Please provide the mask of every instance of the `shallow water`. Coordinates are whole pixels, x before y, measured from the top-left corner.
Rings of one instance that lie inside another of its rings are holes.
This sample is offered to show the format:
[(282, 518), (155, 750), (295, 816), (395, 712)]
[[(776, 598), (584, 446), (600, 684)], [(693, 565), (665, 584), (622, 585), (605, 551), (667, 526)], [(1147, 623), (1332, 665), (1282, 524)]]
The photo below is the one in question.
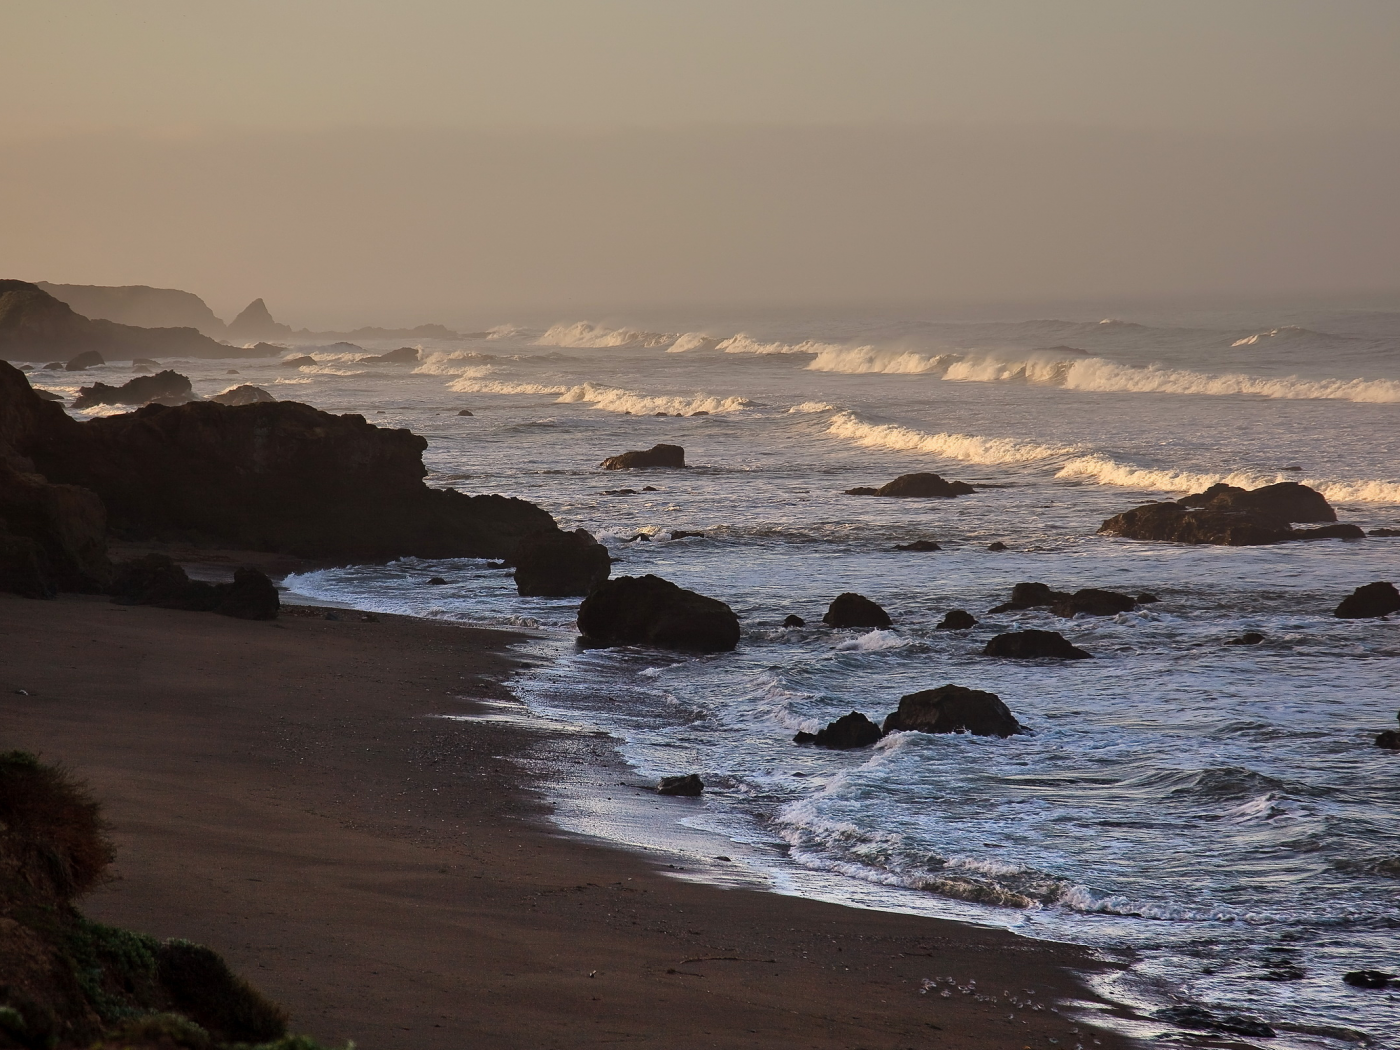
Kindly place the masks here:
[[(1329, 317), (1145, 326), (1102, 322), (938, 323), (872, 318), (666, 333), (568, 325), (425, 349), (422, 366), (363, 365), (337, 346), (307, 370), (247, 361), (178, 365), (205, 395), (240, 382), (427, 436), (431, 484), (524, 496), (609, 543), (619, 575), (652, 572), (730, 603), (745, 627), (737, 653), (697, 658), (634, 650), (574, 651), (575, 602), (518, 598), (507, 573), (480, 562), (402, 562), (305, 574), (287, 581), (296, 595), (375, 609), (544, 628), (558, 657), (516, 684), (535, 711), (609, 732), (641, 778), (699, 770), (709, 787), (703, 803), (683, 809), (687, 826), (746, 844), (743, 862), (791, 891), (1001, 923), (1041, 935), (1138, 951), (1133, 980), (1175, 986), (1184, 999), (1262, 1016), (1281, 1031), (1273, 1045), (1400, 1045), (1400, 996), (1345, 987), (1340, 974), (1359, 967), (1400, 970), (1400, 758), (1370, 744), (1400, 708), (1400, 630), (1395, 620), (1338, 621), (1330, 610), (1358, 584), (1400, 577), (1400, 539), (1298, 543), (1259, 548), (1187, 548), (1098, 537), (1105, 516), (1224, 479), (1247, 485), (1301, 479), (1327, 493), (1343, 519), (1371, 527), (1400, 525), (1400, 317), (1338, 313)], [(903, 694), (949, 682), (994, 691), (1033, 732), (1007, 740), (896, 734), (869, 751), (836, 753), (792, 746), (791, 735), (857, 709), (880, 721)], [(1117, 617), (1061, 620), (1042, 610), (988, 616), (1018, 580), (1156, 593), (1163, 601)], [(990, 635), (1020, 626), (1059, 630), (1096, 659), (1065, 664), (998, 662), (978, 655)], [(873, 500), (840, 493), (925, 469), (983, 487), (957, 500)], [(816, 626), (830, 598), (851, 589), (880, 602), (896, 622), (889, 631), (833, 632)], [(611, 474), (597, 469), (604, 456), (662, 441), (684, 445), (691, 470)], [(983, 621), (967, 633), (932, 629), (950, 608), (966, 608)], [(79, 377), (37, 372), (36, 384), (69, 390)], [(941, 552), (896, 552), (894, 544), (936, 538)], [(1257, 647), (1223, 644), (1248, 629), (1267, 636)], [(80, 378), (118, 381), (125, 369), (110, 365)], [(576, 826), (609, 831), (576, 806)], [(704, 538), (669, 540), (672, 530), (704, 531)], [(794, 611), (813, 627), (781, 628)]]

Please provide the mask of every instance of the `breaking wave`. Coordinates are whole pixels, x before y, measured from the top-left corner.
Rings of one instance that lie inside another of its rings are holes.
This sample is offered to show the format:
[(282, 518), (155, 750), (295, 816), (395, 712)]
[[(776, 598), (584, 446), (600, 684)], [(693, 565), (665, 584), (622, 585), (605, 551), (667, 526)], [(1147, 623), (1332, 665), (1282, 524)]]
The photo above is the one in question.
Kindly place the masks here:
[(698, 392), (692, 396), (647, 395), (623, 389), (603, 387), (587, 383), (567, 390), (557, 399), (558, 403), (586, 403), (606, 411), (644, 415), (663, 413), (670, 415), (689, 415), (699, 412), (722, 414), (737, 412), (752, 406), (752, 401), (739, 397), (721, 398)]
[(698, 333), (687, 333), (678, 337), (666, 353), (682, 353), (695, 350), (714, 350), (720, 341), (718, 338)]
[(468, 374), (457, 379), (447, 385), (447, 389), (455, 392), (497, 394), (507, 395), (514, 394), (532, 394), (555, 395), (566, 393), (569, 388), (564, 386), (514, 382), (482, 379)]
[(1068, 447), (1019, 442), (1009, 438), (995, 438), (943, 432), (933, 434), (894, 424), (877, 424), (864, 421), (852, 412), (841, 412), (829, 421), (827, 433), (865, 447), (899, 451), (931, 454), (973, 463), (986, 464), (1029, 463), (1072, 454), (1075, 450)]
[(811, 354), (818, 355), (825, 351), (842, 349), (832, 344), (809, 340), (794, 344), (779, 342), (763, 342), (745, 333), (739, 333), (717, 343), (715, 349), (732, 354), (749, 354), (761, 356), (795, 354)]
[(440, 375), (482, 375), (489, 369), (489, 363), (498, 360), (495, 356), (466, 351), (453, 351), (451, 352), (433, 352), (423, 356), (418, 366), (412, 370), (414, 374)]
[(587, 322), (577, 322), (570, 324), (562, 323), (552, 326), (534, 344), (541, 346), (555, 346), (573, 348), (650, 348), (672, 343), (677, 339), (677, 335), (626, 328), (613, 329)]

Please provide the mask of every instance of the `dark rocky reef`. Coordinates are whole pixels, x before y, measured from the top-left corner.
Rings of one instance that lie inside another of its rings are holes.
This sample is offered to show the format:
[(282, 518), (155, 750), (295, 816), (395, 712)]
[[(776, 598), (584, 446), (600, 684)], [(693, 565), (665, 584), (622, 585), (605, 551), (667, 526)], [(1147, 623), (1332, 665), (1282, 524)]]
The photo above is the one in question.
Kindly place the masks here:
[(684, 447), (663, 443), (653, 446), (650, 450), (630, 451), (605, 459), (600, 468), (607, 470), (632, 469), (685, 468)]
[(784, 618), (782, 626), (785, 628), (800, 628), (805, 627), (806, 623), (805, 619), (795, 614), (790, 614)]
[(670, 796), (689, 797), (698, 797), (703, 793), (705, 785), (702, 779), (697, 774), (680, 775), (661, 778), (656, 789), (658, 794)]
[(177, 404), (196, 399), (191, 382), (187, 377), (172, 370), (166, 370), (152, 375), (136, 377), (118, 387), (99, 382), (93, 385), (81, 387), (73, 403), (73, 409), (80, 410), (101, 405), (119, 405), (138, 406), (158, 401), (167, 404)]
[(869, 746), (879, 741), (883, 735), (882, 730), (863, 713), (853, 711), (833, 721), (816, 733), (798, 732), (793, 739), (795, 743), (808, 744), (831, 749), (845, 750)]
[(1094, 588), (1084, 588), (1072, 593), (1054, 590), (1044, 583), (1034, 582), (1022, 582), (1014, 585), (1010, 600), (992, 609), (991, 613), (999, 613), (1045, 607), (1056, 615), (1067, 618), (1080, 614), (1105, 616), (1133, 610), (1143, 600), (1157, 601), (1154, 595), (1144, 595), (1139, 598), (1116, 592)]
[(1294, 529), (1294, 522), (1336, 522), (1336, 512), (1319, 492), (1299, 483), (1285, 482), (1251, 490), (1220, 484), (1177, 501), (1147, 504), (1112, 517), (1102, 523), (1098, 533), (1140, 540), (1237, 546), (1270, 544), (1292, 540), (1364, 538), (1364, 530), (1352, 524), (1329, 524), (1309, 529)]
[(573, 532), (553, 531), (530, 536), (521, 541), (512, 559), (515, 566), (514, 577), (519, 595), (551, 597), (585, 596), (609, 577), (611, 562), (607, 549), (584, 528)]
[(975, 492), (974, 487), (962, 482), (944, 480), (939, 474), (924, 472), (903, 475), (878, 488), (860, 487), (846, 490), (845, 494), (851, 495), (893, 498), (950, 498)]
[(1006, 737), (1023, 732), (1023, 727), (996, 694), (949, 684), (944, 686), (903, 696), (896, 711), (886, 718), (883, 727), (884, 732), (903, 731), (918, 731), (932, 733), (970, 733), (974, 735)]
[(912, 542), (908, 544), (896, 545), (895, 549), (898, 551), (917, 552), (930, 552), (939, 551), (943, 548), (935, 541), (926, 539), (920, 539)]
[(1091, 654), (1076, 647), (1056, 631), (1028, 630), (1000, 634), (989, 640), (984, 649), (984, 655), (1016, 659), (1030, 659), (1045, 658), (1074, 660), (1091, 658)]
[(948, 612), (936, 627), (935, 630), (965, 630), (976, 626), (978, 622), (971, 614), (964, 610), (955, 609)]
[(662, 648), (708, 652), (731, 651), (738, 643), (740, 630), (737, 617), (727, 603), (684, 589), (653, 574), (640, 577), (622, 577), (606, 581), (595, 588), (581, 604), (577, 618), (583, 644), (593, 646), (649, 645)]
[(1381, 581), (1359, 587), (1335, 608), (1334, 617), (1346, 619), (1356, 619), (1381, 617), (1400, 610), (1400, 593), (1392, 583)]
[(834, 599), (823, 617), (823, 622), (833, 628), (888, 628), (893, 623), (887, 612), (875, 602), (859, 594), (846, 592)]
[(252, 404), (262, 402), (273, 402), (277, 400), (273, 395), (259, 387), (244, 384), (210, 396), (206, 400), (221, 404), (234, 406)]

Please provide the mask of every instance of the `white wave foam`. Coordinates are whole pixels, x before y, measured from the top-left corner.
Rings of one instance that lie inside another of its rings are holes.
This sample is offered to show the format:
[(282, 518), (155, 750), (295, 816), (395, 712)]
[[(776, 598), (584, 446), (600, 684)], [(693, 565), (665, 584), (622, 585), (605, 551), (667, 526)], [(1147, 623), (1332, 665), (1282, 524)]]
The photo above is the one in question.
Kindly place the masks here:
[(606, 411), (639, 415), (650, 415), (662, 412), (672, 415), (688, 415), (702, 411), (712, 414), (734, 413), (750, 407), (752, 403), (747, 399), (739, 397), (721, 398), (699, 392), (690, 397), (682, 396), (648, 395), (627, 390), (584, 384), (562, 392), (556, 403), (587, 403)]
[(562, 323), (554, 325), (536, 341), (534, 345), (576, 348), (592, 348), (655, 347), (674, 342), (676, 335), (627, 328), (611, 329), (583, 321), (570, 324)]
[(1006, 438), (995, 438), (942, 432), (933, 434), (898, 425), (867, 423), (851, 412), (841, 412), (830, 420), (827, 432), (833, 436), (846, 439), (864, 447), (930, 454), (981, 464), (1028, 463), (1072, 454), (1075, 450), (1070, 448), (1020, 442)]
[(452, 352), (432, 352), (423, 357), (418, 366), (413, 370), (413, 374), (442, 375), (468, 375), (479, 376), (490, 370), (486, 363), (497, 359), (491, 356), (467, 351), (454, 351)]
[(447, 385), (447, 389), (456, 392), (498, 394), (506, 395), (515, 394), (541, 394), (556, 395), (566, 393), (569, 388), (557, 385), (553, 386), (531, 383), (523, 383), (483, 379), (471, 376), (462, 376)]
[(745, 333), (739, 333), (716, 344), (716, 349), (731, 354), (751, 354), (761, 356), (791, 354), (810, 354), (819, 355), (824, 351), (842, 349), (831, 344), (808, 340), (797, 344), (788, 344), (780, 342), (762, 342)]
[(679, 336), (666, 353), (682, 353), (695, 350), (710, 350), (715, 349), (719, 342), (717, 338), (699, 333), (692, 332)]
[(928, 355), (910, 351), (878, 349), (872, 346), (852, 347), (839, 347), (831, 346), (818, 351), (815, 359), (807, 365), (808, 370), (852, 374), (915, 374), (942, 371), (959, 359), (956, 354)]
[(856, 651), (878, 651), (904, 647), (910, 640), (891, 630), (876, 629), (857, 637), (840, 642), (833, 648), (837, 651), (847, 652)]
[(486, 332), (486, 339), (491, 340), (495, 340), (519, 337), (526, 334), (526, 329), (510, 324), (504, 324), (493, 327)]
[(812, 414), (836, 410), (837, 406), (824, 402), (809, 401), (789, 408), (788, 414)]

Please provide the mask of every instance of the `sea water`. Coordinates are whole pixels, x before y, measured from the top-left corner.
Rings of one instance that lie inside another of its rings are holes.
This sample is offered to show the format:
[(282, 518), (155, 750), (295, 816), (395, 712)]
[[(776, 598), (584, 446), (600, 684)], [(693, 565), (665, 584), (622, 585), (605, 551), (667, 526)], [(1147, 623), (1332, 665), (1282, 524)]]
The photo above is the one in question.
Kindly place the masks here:
[[(1400, 709), (1399, 619), (1338, 621), (1331, 610), (1359, 584), (1400, 578), (1400, 537), (1226, 548), (1135, 542), (1098, 535), (1103, 519), (1149, 500), (1178, 497), (1220, 480), (1247, 486), (1300, 480), (1322, 491), (1345, 520), (1370, 528), (1400, 526), (1400, 314), (1334, 312), (1307, 317), (1224, 317), (1196, 323), (1105, 319), (950, 322), (872, 316), (637, 327), (580, 323), (504, 327), (451, 343), (424, 344), (419, 365), (363, 364), (355, 347), (298, 347), (318, 364), (290, 369), (275, 360), (171, 363), (205, 396), (239, 383), (425, 436), (430, 485), (522, 496), (609, 545), (616, 575), (655, 574), (731, 604), (744, 627), (736, 653), (705, 656), (574, 648), (577, 600), (518, 598), (508, 572), (482, 561), (404, 561), (307, 573), (286, 580), (293, 597), (484, 624), (534, 627), (551, 659), (515, 681), (518, 694), (539, 714), (608, 732), (639, 779), (698, 771), (708, 786), (703, 800), (656, 811), (716, 840), (783, 889), (988, 923), (1132, 953), (1138, 991), (1263, 1018), (1280, 1032), (1270, 1045), (1400, 1045), (1400, 995), (1345, 986), (1341, 974), (1359, 968), (1400, 969), (1400, 756), (1372, 745)], [(793, 745), (792, 736), (857, 709), (879, 722), (905, 694), (949, 683), (995, 692), (1031, 732), (1007, 739), (896, 733), (866, 751), (832, 752)], [(1043, 610), (990, 614), (1019, 580), (1157, 594), (1161, 601), (1118, 616), (1060, 619)], [(1056, 629), (1095, 658), (1069, 663), (996, 660), (980, 654), (992, 634), (1024, 628)], [(934, 471), (978, 488), (958, 499), (887, 500), (842, 494), (914, 471)], [(830, 631), (819, 624), (828, 602), (846, 590), (869, 596), (891, 613), (890, 630)], [(686, 448), (686, 471), (602, 472), (604, 457), (665, 442)], [(965, 633), (933, 629), (955, 607), (981, 621)], [(66, 392), (88, 377), (38, 371), (35, 384)], [(599, 834), (613, 825), (562, 807), (560, 820)], [(919, 538), (937, 541), (939, 552), (896, 551)], [(1266, 636), (1255, 646), (1225, 644), (1248, 630)], [(105, 366), (95, 377), (116, 383), (127, 366)]]

